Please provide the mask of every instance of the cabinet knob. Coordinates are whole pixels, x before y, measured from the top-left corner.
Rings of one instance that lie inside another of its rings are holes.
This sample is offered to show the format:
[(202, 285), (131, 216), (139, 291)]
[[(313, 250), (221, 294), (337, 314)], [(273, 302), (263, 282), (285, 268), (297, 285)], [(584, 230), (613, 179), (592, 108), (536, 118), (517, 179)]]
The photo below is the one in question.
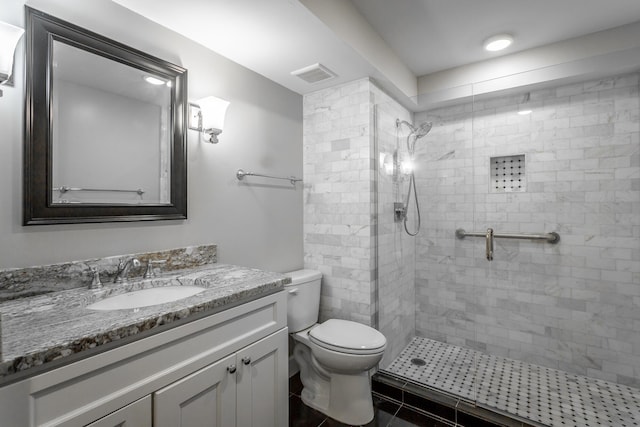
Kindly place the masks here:
[(249, 357), (245, 358), (242, 358), (241, 360), (244, 365), (250, 365), (251, 363), (251, 358)]
[(235, 365), (231, 365), (227, 367), (227, 371), (232, 374), (236, 372), (236, 367)]

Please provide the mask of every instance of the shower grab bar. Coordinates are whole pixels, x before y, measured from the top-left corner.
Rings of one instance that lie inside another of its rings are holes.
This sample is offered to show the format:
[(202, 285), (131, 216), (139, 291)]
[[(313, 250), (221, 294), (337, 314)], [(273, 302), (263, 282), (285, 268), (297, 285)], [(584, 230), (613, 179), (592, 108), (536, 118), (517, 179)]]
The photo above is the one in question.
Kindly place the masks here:
[(60, 187), (55, 187), (51, 190), (55, 191), (59, 191), (62, 195), (63, 194), (70, 191), (77, 191), (100, 192), (130, 192), (137, 193), (138, 195), (142, 195), (146, 192), (140, 188), (134, 190), (120, 189), (104, 189), (88, 188), (74, 187), (62, 186)]
[(294, 187), (297, 182), (303, 181), (303, 179), (292, 176), (288, 177), (282, 177), (269, 175), (261, 174), (250, 172), (246, 172), (242, 169), (238, 169), (236, 173), (236, 178), (241, 181), (247, 176), (263, 177), (268, 178), (282, 180), (288, 180)]
[[(560, 239), (560, 235), (554, 231), (549, 233), (539, 234), (513, 233), (492, 233), (492, 238), (522, 239), (531, 240), (544, 240), (549, 243), (554, 244), (558, 243)], [(463, 229), (457, 229), (455, 234), (458, 239), (462, 239), (468, 236), (473, 237), (487, 237), (487, 232), (467, 232)]]

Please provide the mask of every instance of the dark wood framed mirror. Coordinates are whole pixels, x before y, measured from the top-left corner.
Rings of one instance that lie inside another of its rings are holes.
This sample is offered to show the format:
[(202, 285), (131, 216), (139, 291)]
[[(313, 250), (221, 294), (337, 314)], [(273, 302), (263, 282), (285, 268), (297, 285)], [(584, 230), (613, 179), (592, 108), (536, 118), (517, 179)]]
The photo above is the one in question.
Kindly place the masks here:
[(188, 105), (187, 96), (187, 71), (181, 67), (26, 6), (26, 73), (23, 225), (187, 219), (186, 117)]

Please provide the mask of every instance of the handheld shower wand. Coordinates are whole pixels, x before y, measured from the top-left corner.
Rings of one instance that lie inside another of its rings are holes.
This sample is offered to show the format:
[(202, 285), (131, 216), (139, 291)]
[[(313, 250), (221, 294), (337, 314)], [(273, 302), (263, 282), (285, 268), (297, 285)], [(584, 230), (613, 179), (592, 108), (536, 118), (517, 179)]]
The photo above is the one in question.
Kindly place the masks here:
[[(403, 219), (405, 231), (412, 236), (416, 236), (420, 230), (421, 222), (421, 217), (413, 168), (411, 168), (409, 172), (409, 186), (407, 196), (406, 203), (403, 209), (404, 212)], [(413, 162), (415, 154), (415, 145), (417, 140), (427, 135), (432, 127), (432, 122), (423, 122), (416, 127), (407, 121), (396, 119), (396, 127), (399, 128), (403, 125), (407, 126), (411, 130), (406, 140), (408, 153), (412, 162)], [(412, 193), (416, 205), (417, 221), (415, 232), (411, 232), (408, 227), (407, 222), (408, 215), (407, 215)], [(396, 217), (398, 214), (398, 209), (396, 209)]]

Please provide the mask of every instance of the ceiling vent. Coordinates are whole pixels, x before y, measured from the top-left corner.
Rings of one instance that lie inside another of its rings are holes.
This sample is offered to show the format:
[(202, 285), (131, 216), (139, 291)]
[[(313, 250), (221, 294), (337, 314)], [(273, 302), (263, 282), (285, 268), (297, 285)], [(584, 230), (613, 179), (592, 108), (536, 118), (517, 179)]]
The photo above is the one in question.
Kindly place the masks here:
[(296, 76), (309, 83), (316, 83), (334, 78), (338, 75), (319, 63), (317, 63), (292, 72), (290, 73), (295, 76)]

